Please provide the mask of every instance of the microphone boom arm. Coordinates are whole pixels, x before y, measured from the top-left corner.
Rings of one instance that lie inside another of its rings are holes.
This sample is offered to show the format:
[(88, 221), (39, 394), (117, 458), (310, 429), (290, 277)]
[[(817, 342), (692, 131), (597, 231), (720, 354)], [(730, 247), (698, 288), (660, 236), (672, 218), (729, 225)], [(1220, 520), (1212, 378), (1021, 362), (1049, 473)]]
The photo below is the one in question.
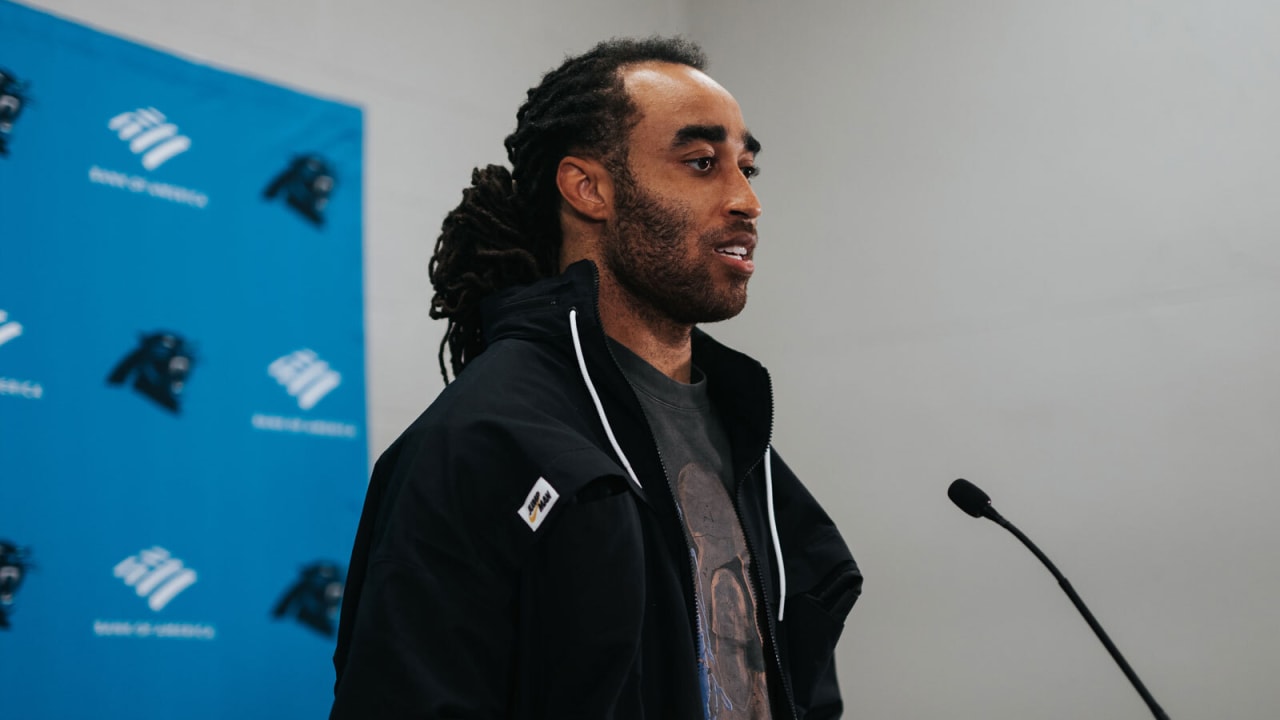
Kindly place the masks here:
[(1066, 578), (1051, 561), (1029, 538), (1010, 522), (1005, 519), (989, 505), (983, 508), (982, 514), (1014, 535), (1041, 561), (1054, 577), (1075, 606), (1158, 720), (1169, 720), (1168, 716), (1159, 705), (1133, 670)]

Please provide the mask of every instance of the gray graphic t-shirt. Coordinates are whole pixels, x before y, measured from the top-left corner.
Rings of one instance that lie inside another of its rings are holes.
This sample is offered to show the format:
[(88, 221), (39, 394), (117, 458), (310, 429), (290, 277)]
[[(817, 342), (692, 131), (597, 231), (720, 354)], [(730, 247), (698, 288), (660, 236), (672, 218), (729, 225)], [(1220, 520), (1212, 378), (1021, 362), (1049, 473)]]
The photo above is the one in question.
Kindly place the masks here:
[(735, 487), (729, 442), (723, 426), (709, 401), (705, 376), (695, 367), (691, 385), (674, 381), (623, 346), (611, 341), (614, 354), (635, 390), (654, 433), (686, 529), (696, 576), (700, 666), (705, 716), (715, 720), (762, 720), (770, 717), (764, 654), (757, 621), (756, 602), (749, 579), (751, 557), (730, 494)]

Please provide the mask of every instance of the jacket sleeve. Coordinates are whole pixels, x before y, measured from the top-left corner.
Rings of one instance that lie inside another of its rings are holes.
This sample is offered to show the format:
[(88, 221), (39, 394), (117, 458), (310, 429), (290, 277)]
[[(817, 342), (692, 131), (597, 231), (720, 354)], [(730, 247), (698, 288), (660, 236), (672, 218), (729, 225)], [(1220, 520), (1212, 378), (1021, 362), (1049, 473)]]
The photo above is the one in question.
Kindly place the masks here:
[(331, 718), (496, 718), (504, 716), (509, 700), (519, 556), (530, 532), (518, 533), (521, 521), (515, 510), (523, 497), (513, 499), (512, 492), (526, 473), (497, 442), (468, 436), (463, 453), (439, 427), (409, 432), (380, 459), (374, 471), (354, 547), (334, 660), (337, 677)]
[(773, 468), (776, 517), (787, 577), (787, 593), (784, 620), (777, 625), (781, 655), (788, 669), (797, 709), (802, 720), (824, 720), (841, 717), (843, 707), (835, 668), (834, 651), (846, 618), (861, 591), (863, 576), (833, 521), (780, 457), (774, 455)]
[(835, 662), (833, 657), (831, 662), (827, 664), (826, 669), (814, 681), (808, 708), (801, 710), (800, 720), (839, 720), (843, 715), (843, 702), (838, 682)]

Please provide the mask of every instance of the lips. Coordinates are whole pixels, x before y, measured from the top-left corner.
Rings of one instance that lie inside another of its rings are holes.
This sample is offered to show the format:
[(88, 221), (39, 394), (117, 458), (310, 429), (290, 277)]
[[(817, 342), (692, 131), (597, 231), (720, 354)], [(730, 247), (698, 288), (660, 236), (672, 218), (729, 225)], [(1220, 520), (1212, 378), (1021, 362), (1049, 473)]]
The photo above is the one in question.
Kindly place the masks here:
[(732, 267), (740, 273), (750, 275), (754, 270), (753, 254), (757, 243), (757, 239), (754, 233), (736, 233), (715, 245), (712, 250), (720, 256)]
[(716, 253), (730, 256), (742, 260), (750, 260), (757, 244), (757, 237), (752, 233), (737, 233), (717, 244), (713, 248)]

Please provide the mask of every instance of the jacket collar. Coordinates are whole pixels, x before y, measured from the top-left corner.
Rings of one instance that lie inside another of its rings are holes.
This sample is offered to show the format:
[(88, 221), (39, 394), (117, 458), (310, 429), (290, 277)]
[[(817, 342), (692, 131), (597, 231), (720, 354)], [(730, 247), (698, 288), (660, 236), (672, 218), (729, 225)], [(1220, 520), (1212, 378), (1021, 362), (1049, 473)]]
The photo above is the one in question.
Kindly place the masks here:
[(486, 346), (505, 338), (518, 338), (534, 340), (549, 340), (569, 334), (565, 319), (569, 310), (576, 307), (583, 318), (595, 331), (600, 332), (596, 301), (598, 277), (594, 264), (584, 260), (572, 265), (559, 275), (498, 291), (481, 302), (482, 331)]
[[(641, 412), (630, 388), (607, 343), (598, 312), (598, 270), (590, 260), (583, 260), (571, 265), (559, 275), (496, 293), (482, 302), (482, 326), (487, 345), (508, 338), (548, 342), (572, 352), (567, 318), (570, 308), (576, 308), (584, 345), (592, 366), (593, 377), (630, 401), (624, 403), (630, 413)], [(758, 463), (771, 439), (773, 415), (772, 387), (768, 372), (753, 358), (719, 343), (701, 329), (695, 328), (693, 334), (693, 360), (708, 376), (708, 390), (726, 425), (733, 449), (733, 466), (740, 477)]]

